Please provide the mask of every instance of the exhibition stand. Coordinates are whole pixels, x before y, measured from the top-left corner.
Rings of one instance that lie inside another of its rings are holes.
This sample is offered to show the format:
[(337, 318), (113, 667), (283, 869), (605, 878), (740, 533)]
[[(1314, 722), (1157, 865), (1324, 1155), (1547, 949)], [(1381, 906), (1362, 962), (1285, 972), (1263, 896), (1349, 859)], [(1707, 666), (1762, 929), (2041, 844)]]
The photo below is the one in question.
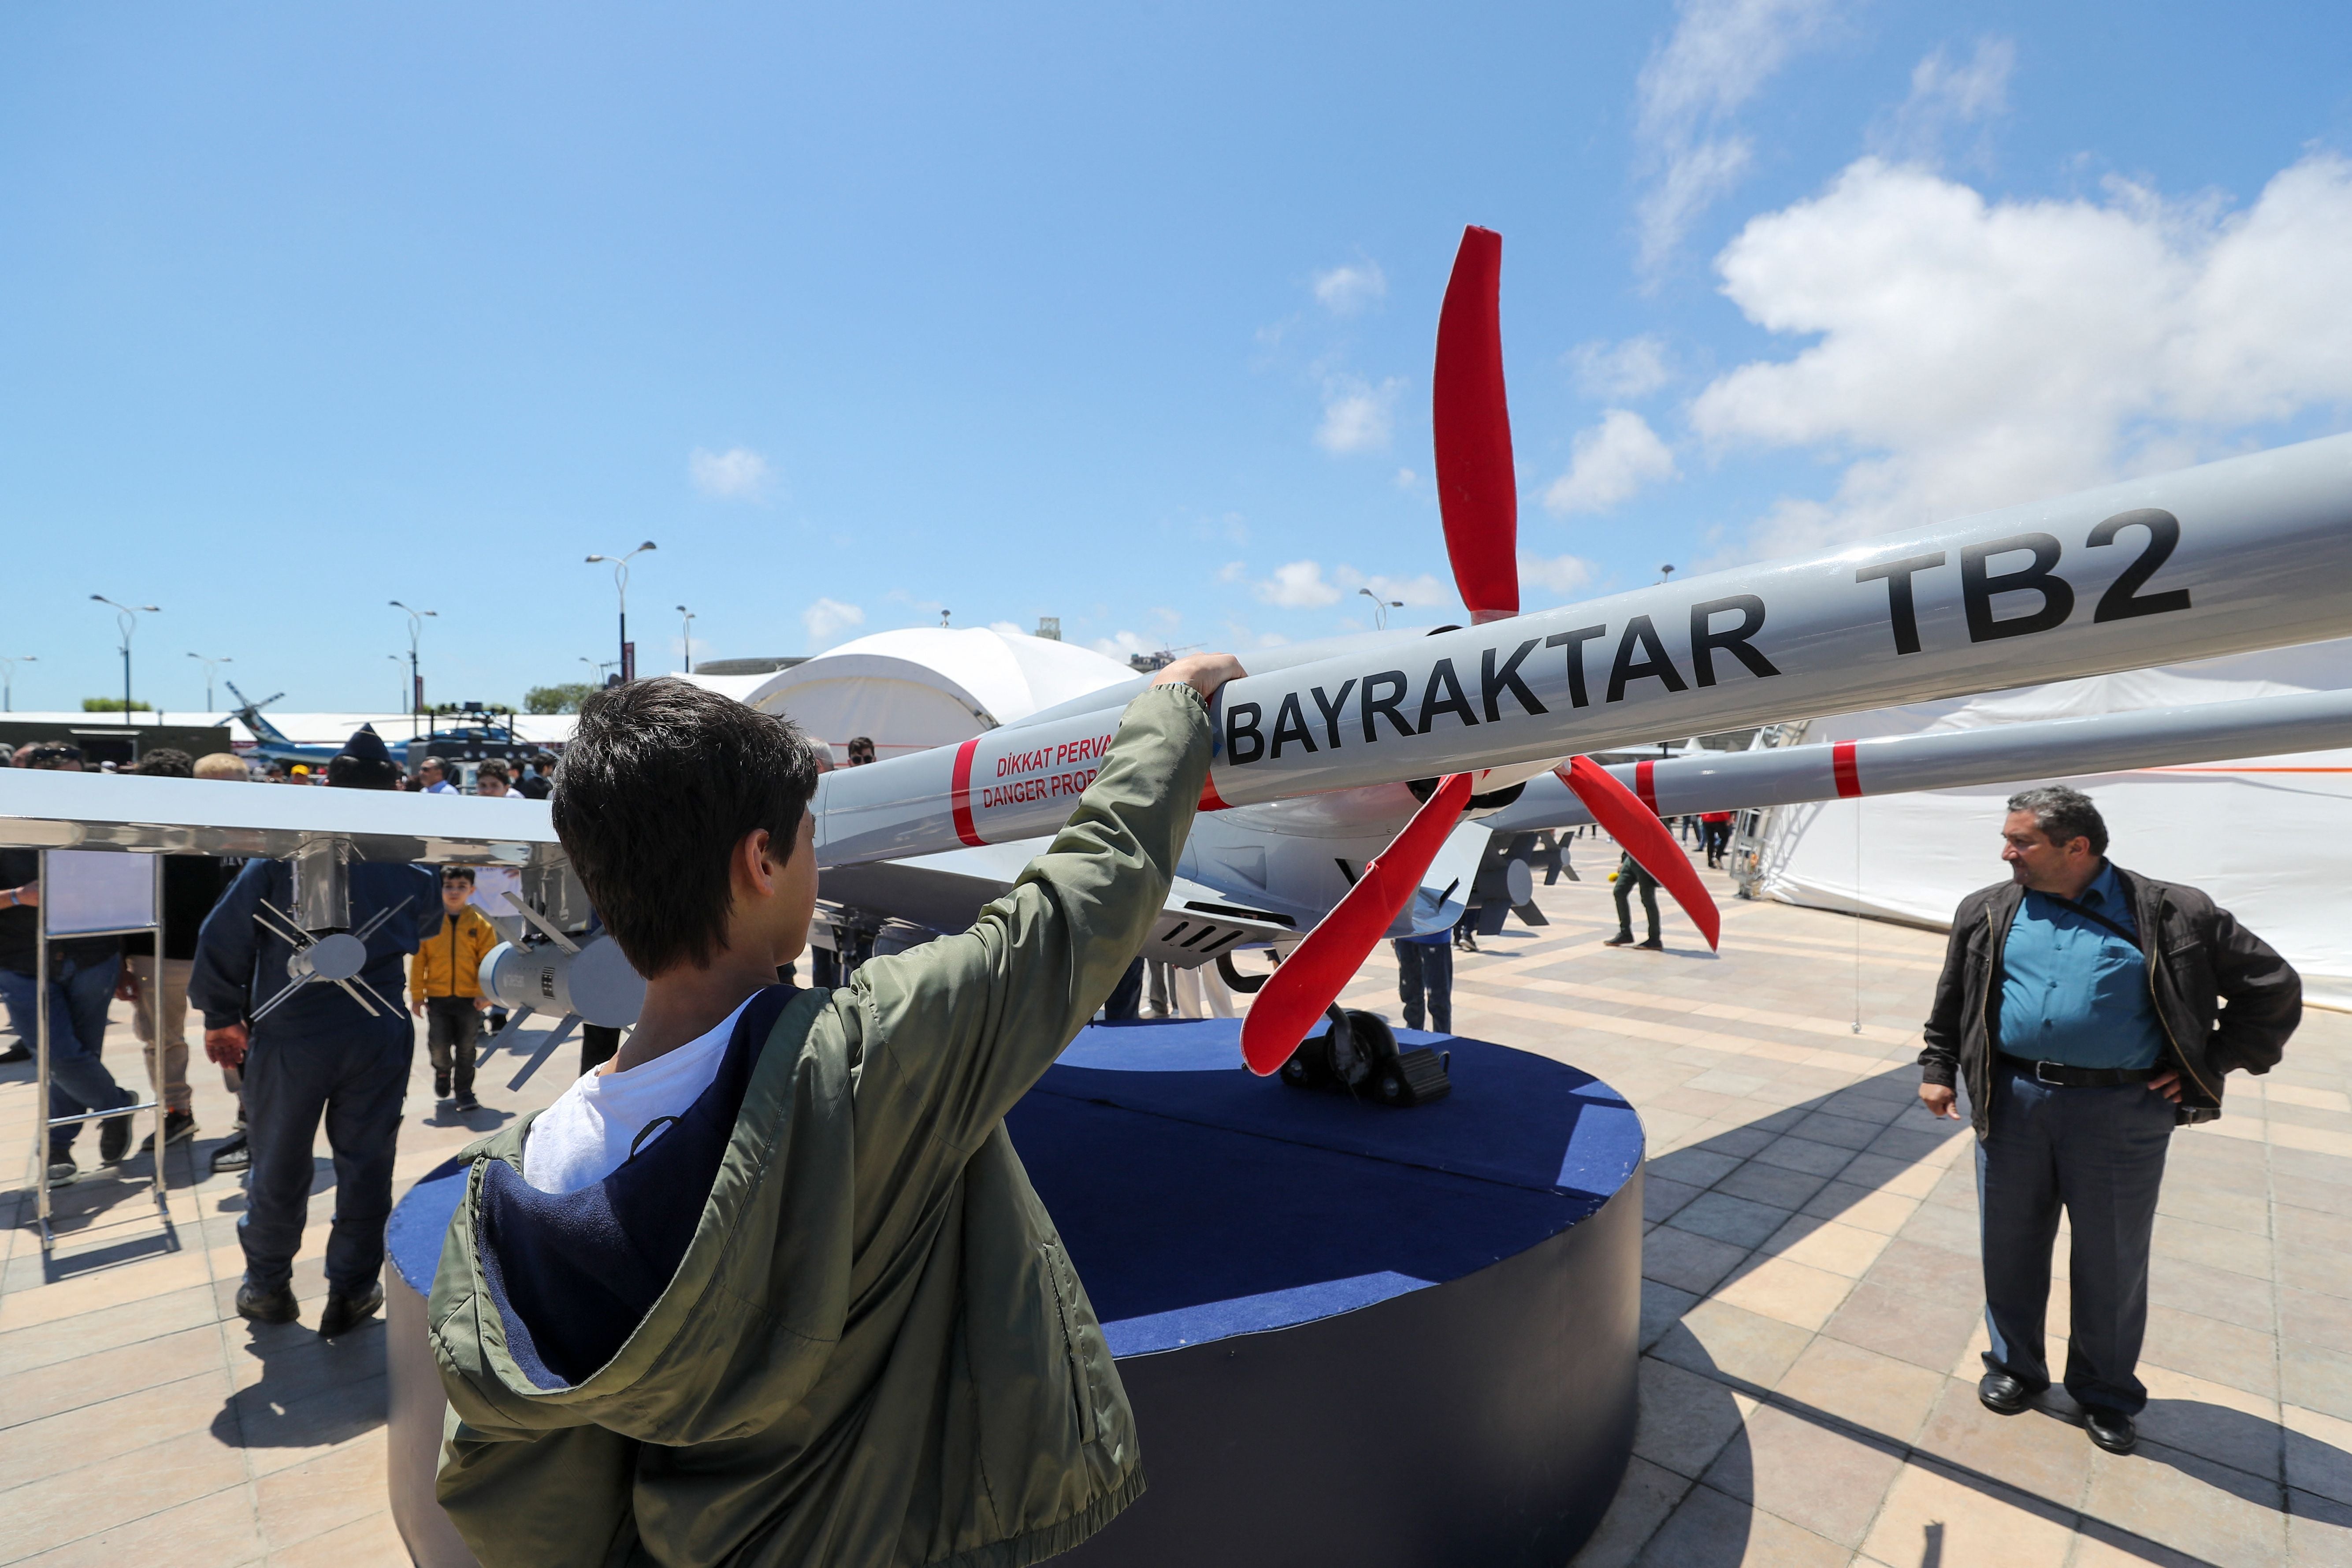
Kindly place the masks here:
[[(1090, 1026), (1007, 1119), (1012, 1138), (1085, 1280), (1135, 1410), (1150, 1490), (1067, 1561), (1086, 1568), (1342, 1562), (1363, 1565), (1470, 1562), (1558, 1568), (1597, 1527), (1630, 1458), (1635, 1407), (1643, 1136), (1635, 1112), (1606, 1084), (1551, 1058), (1483, 1042), (1400, 1031), (1399, 1043), (1448, 1051), (1452, 1094), (1435, 1104), (1400, 1110), (1253, 1076), (1242, 1068), (1237, 1021), (1212, 1019)], [(420, 1564), (470, 1562), (431, 1496), (443, 1408), (423, 1318), (443, 1235), (464, 1184), (463, 1166), (447, 1165), (411, 1189), (390, 1222), (391, 1483), (395, 1521)]]

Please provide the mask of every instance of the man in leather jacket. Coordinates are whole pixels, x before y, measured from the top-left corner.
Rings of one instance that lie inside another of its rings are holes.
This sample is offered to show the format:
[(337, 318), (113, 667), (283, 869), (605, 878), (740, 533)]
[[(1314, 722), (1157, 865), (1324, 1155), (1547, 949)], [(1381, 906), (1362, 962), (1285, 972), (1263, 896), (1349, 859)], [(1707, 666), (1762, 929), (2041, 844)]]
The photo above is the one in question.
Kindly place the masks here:
[(2053, 1243), (2062, 1205), (2072, 1225), (2071, 1335), (2064, 1381), (2094, 1442), (2109, 1452), (2129, 1453), (2147, 1392), (2134, 1372), (2146, 1329), (2148, 1258), (2164, 1160), (2174, 1126), (2217, 1119), (2226, 1072), (2267, 1072), (2300, 1020), (2301, 982), (2283, 958), (2200, 890), (2128, 873), (2106, 860), (2107, 830), (2088, 796), (2059, 785), (2011, 795), (2002, 834), (2012, 880), (1971, 893), (1959, 906), (1924, 1036), (1922, 1100), (1935, 1115), (1958, 1118), (1955, 1087), (1964, 1081), (1976, 1135), (1988, 1331), (1980, 1401), (2004, 1415), (2024, 1409), (2050, 1383), (2042, 1340)]

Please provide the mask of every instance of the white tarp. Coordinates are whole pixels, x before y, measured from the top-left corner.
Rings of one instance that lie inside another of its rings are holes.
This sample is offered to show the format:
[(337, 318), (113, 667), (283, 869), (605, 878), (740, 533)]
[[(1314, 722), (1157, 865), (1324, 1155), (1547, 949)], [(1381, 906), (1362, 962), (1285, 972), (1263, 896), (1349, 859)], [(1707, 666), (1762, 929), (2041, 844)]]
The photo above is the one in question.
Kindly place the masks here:
[(955, 742), (1135, 677), (1129, 666), (1083, 647), (989, 628), (924, 627), (887, 631), (851, 641), (765, 679), (743, 700), (762, 711), (788, 716), (813, 738), (831, 744), (836, 763), (846, 761), (846, 741), (861, 735), (874, 739), (880, 758)]
[[(2352, 750), (2067, 778), (2095, 799), (2111, 831), (2111, 858), (2129, 869), (2200, 888), (2288, 958), (2303, 975), (2308, 1002), (2352, 1009)], [(1846, 910), (1947, 928), (1956, 903), (1970, 890), (2005, 879), (1998, 836), (2006, 795), (2042, 780), (1782, 808), (1769, 822), (1762, 854), (1765, 895), (1795, 904)], [(2352, 639), (1815, 721), (1803, 740), (1816, 742), (2352, 687)]]

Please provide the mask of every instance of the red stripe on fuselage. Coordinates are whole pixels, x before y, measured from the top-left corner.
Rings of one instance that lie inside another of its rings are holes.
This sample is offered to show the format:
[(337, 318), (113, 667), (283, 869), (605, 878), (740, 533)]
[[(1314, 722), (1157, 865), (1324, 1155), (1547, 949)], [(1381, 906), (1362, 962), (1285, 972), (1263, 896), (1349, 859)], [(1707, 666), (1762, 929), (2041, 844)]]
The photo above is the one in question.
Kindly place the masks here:
[(972, 763), (977, 744), (977, 736), (961, 742), (954, 760), (950, 789), (950, 801), (954, 826), (961, 842), (968, 846), (977, 847), (986, 843), (976, 832), (971, 804), (971, 778)]
[(1634, 790), (1636, 796), (1654, 815), (1658, 810), (1654, 782), (1654, 761), (1639, 761), (1636, 765)]
[(1854, 742), (1835, 742), (1832, 751), (1833, 773), (1838, 797), (1843, 798), (1859, 797), (1864, 793), (1859, 781)]

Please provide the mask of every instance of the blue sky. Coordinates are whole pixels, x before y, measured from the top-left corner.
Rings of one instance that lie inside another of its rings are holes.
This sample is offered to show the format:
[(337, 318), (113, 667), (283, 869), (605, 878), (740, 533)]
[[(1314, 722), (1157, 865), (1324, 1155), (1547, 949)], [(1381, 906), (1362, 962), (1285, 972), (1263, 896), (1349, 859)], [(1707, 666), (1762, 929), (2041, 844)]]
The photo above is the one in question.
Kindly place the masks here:
[(1699, 0), (1675, 6), (1076, 5), (782, 7), (14, 7), (0, 26), (0, 505), (11, 568), (4, 654), (26, 654), (16, 705), (47, 708), (120, 689), (113, 621), (90, 593), (164, 606), (138, 631), (139, 694), (172, 710), (202, 703), (201, 652), (290, 709), (390, 705), (407, 630), (391, 598), (435, 608), (424, 658), (436, 700), (508, 700), (614, 655), (612, 580), (581, 557), (655, 539), (631, 585), (642, 669), (675, 667), (680, 602), (695, 609), (698, 657), (800, 652), (893, 625), (1061, 622), (1077, 642), (1241, 646), (1345, 630), (1374, 582), (1433, 624), (1454, 608), (1428, 476), (1428, 369), (1438, 300), (1462, 224), (1498, 227), (1528, 604), (1899, 526), (2344, 426), (2352, 358), (2339, 291), (2352, 257), (2352, 13), (2313, 5), (1904, 7), (1851, 0)]

